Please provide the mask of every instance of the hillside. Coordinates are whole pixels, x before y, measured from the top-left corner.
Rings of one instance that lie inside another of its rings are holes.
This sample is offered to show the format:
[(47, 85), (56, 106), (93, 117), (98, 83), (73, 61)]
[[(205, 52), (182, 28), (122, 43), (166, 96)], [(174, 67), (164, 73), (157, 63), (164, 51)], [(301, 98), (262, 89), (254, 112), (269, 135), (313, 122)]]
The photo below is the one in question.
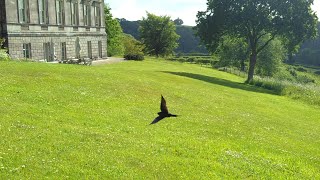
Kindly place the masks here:
[[(194, 29), (193, 31), (192, 26), (189, 26), (179, 25), (177, 26), (176, 27), (176, 32), (180, 37), (179, 41), (178, 39), (179, 47), (174, 51), (177, 53), (181, 53), (185, 54), (192, 53), (202, 53), (206, 54), (208, 53), (205, 47), (201, 46), (199, 38), (195, 36)], [(132, 35), (135, 39), (140, 39), (139, 30), (139, 21), (129, 21), (125, 19), (118, 19), (122, 28), (124, 33)]]
[[(78, 179), (133, 179), (216, 179), (220, 178), (231, 179), (320, 179), (319, 151), (320, 143), (320, 133), (319, 108), (285, 97), (275, 95), (270, 91), (243, 84), (244, 79), (227, 73), (195, 65), (151, 59), (141, 62), (128, 62), (99, 66), (84, 66), (57, 64), (33, 63), (1, 62), (0, 107), (1, 120), (0, 127), (0, 179)], [(166, 98), (169, 111), (180, 116), (176, 118), (169, 118), (152, 125), (148, 125), (158, 114), (161, 94)]]

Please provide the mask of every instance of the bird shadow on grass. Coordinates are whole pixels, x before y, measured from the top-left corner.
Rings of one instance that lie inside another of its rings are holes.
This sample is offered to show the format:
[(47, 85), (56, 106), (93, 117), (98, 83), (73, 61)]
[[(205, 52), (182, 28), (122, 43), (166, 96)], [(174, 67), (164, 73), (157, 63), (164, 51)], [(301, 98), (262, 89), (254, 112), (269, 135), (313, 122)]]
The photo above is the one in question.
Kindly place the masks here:
[(268, 94), (277, 95), (276, 92), (270, 91), (272, 90), (268, 90), (256, 87), (243, 83), (234, 82), (232, 81), (214, 77), (198, 74), (191, 73), (185, 72), (177, 72), (165, 71), (161, 71), (161, 72), (174, 75), (186, 77), (194, 79), (203, 81), (209, 83), (215, 84), (232, 88), (239, 89), (252, 92), (263, 93)]

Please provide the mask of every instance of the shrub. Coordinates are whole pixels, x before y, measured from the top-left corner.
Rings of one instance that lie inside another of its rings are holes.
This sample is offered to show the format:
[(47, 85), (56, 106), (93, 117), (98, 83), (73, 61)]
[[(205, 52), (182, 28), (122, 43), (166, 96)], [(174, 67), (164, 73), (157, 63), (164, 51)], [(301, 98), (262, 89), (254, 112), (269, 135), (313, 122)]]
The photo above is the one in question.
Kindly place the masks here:
[(320, 71), (315, 71), (314, 73), (318, 75), (320, 75)]
[(302, 72), (307, 72), (307, 70), (305, 68), (301, 67), (297, 67), (296, 70)]
[(287, 70), (292, 76), (297, 77), (297, 74), (294, 68), (290, 67), (288, 67)]
[(134, 38), (133, 36), (125, 34), (123, 40), (125, 52), (124, 50), (124, 58), (127, 60), (144, 60), (144, 52), (143, 54), (144, 45), (139, 41), (135, 39)]
[(125, 57), (124, 58), (127, 60), (133, 60), (140, 61), (144, 60), (144, 56), (141, 54), (127, 54), (123, 56)]
[(286, 80), (281, 80), (274, 78), (263, 78), (256, 76), (254, 80), (250, 82), (250, 84), (255, 86), (260, 87), (271, 90), (280, 95), (284, 95), (290, 97), (294, 99), (298, 99), (310, 104), (315, 105), (319, 105), (320, 107), (320, 87), (315, 85), (316, 84), (304, 84)]
[(5, 40), (5, 39), (0, 38), (0, 61), (6, 61), (10, 60), (10, 56), (7, 54), (6, 49), (1, 48)]
[(10, 60), (10, 58), (8, 54), (7, 54), (5, 49), (0, 49), (0, 61), (6, 61)]
[(187, 60), (188, 61), (186, 62), (193, 63), (195, 62), (195, 58), (193, 57), (189, 57)]
[(306, 75), (298, 75), (296, 79), (298, 83), (306, 84), (309, 83), (315, 83), (315, 80), (310, 77)]

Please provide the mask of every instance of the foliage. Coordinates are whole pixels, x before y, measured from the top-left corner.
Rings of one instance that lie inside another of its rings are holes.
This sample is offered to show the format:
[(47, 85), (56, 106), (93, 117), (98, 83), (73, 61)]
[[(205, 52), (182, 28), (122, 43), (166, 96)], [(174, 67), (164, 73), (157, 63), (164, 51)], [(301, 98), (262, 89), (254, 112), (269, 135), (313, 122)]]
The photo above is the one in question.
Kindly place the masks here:
[(300, 100), (305, 102), (306, 103), (314, 105), (320, 106), (320, 88), (318, 85), (312, 84), (305, 84), (310, 82), (310, 79), (306, 76), (298, 76), (304, 79), (299, 79), (297, 80), (301, 82), (296, 82), (285, 80), (280, 80), (276, 78), (266, 77), (268, 78), (262, 78), (258, 77), (249, 84), (275, 91), (278, 94), (290, 97), (294, 99)]
[(203, 56), (179, 56), (167, 58), (167, 60), (173, 61), (177, 61), (181, 63), (193, 63), (203, 65), (208, 65), (212, 66), (216, 64), (217, 62), (216, 57), (212, 56), (205, 56), (201, 55)]
[(294, 57), (295, 61), (303, 64), (307, 64), (311, 65), (320, 66), (320, 53), (319, 46), (315, 46), (312, 48), (304, 48), (300, 49), (299, 53)]
[(200, 40), (199, 37), (195, 36), (193, 28), (190, 26), (176, 26), (176, 32), (180, 37), (178, 41), (179, 46), (175, 49), (176, 54), (177, 53), (184, 53), (182, 54), (190, 53), (205, 53), (207, 56), (208, 52), (205, 48), (205, 47), (200, 44)]
[(145, 44), (147, 53), (151, 55), (154, 55), (158, 57), (161, 56), (167, 56), (173, 54), (174, 49), (178, 46), (177, 41), (179, 38), (175, 31), (176, 29), (174, 23), (171, 21), (169, 16), (157, 16), (153, 14), (147, 12), (147, 18), (143, 17), (143, 19), (140, 24), (140, 34), (142, 42)]
[[(0, 62), (1, 71), (0, 80), (1, 113), (0, 134), (0, 179), (64, 179), (68, 177), (72, 179), (144, 179), (320, 179), (319, 150), (320, 129), (319, 118), (319, 108), (289, 98), (271, 94), (268, 90), (244, 84), (244, 78), (191, 64), (148, 59), (139, 63), (131, 61), (103, 66), (72, 66), (46, 63)], [(148, 125), (158, 114), (161, 94), (166, 98), (169, 111), (181, 115), (174, 119), (167, 119), (153, 126)]]
[[(195, 36), (194, 31), (191, 26), (187, 26), (181, 25), (183, 26), (176, 26), (176, 32), (180, 37), (178, 41), (178, 46), (175, 50), (174, 49), (175, 53), (192, 54), (196, 54), (203, 53), (207, 56), (208, 52), (205, 47), (200, 44), (200, 40), (199, 37)], [(139, 28), (140, 24), (141, 21), (129, 21), (125, 19), (121, 18), (123, 19), (118, 19), (122, 28), (124, 33), (132, 35), (135, 39), (140, 40)]]
[(106, 29), (107, 37), (107, 50), (108, 56), (123, 55), (124, 48), (123, 45), (122, 41), (123, 37), (122, 34), (122, 29), (117, 19), (112, 16), (111, 12), (111, 8), (106, 4), (104, 8), (105, 18)]
[(140, 40), (140, 36), (139, 31), (140, 21), (129, 21), (123, 18), (122, 19), (118, 19), (123, 30), (123, 33), (132, 35), (135, 39)]
[(219, 57), (220, 59), (218, 64), (220, 67), (231, 66), (237, 67), (244, 71), (245, 62), (248, 58), (249, 53), (248, 50), (248, 46), (246, 42), (243, 38), (240, 38), (228, 36), (224, 36), (222, 41), (218, 47), (216, 53)]
[[(293, 57), (293, 61), (291, 62), (296, 62), (301, 64), (310, 65), (320, 66), (320, 58), (317, 57), (320, 57), (320, 52), (319, 48), (320, 44), (320, 36), (318, 36), (314, 39), (310, 39), (302, 44), (298, 52)], [(317, 25), (318, 33), (320, 32), (320, 23), (319, 21)]]
[(135, 60), (140, 61), (144, 60), (144, 56), (141, 54), (125, 54), (124, 57), (126, 60)]
[(143, 52), (144, 46), (140, 41), (136, 40), (133, 36), (126, 34), (124, 34), (123, 42), (124, 48), (124, 58), (128, 60), (143, 60), (144, 58), (144, 54)]
[[(211, 52), (215, 51), (222, 39), (223, 35), (229, 35), (241, 37), (248, 40), (251, 52), (250, 55), (249, 68), (247, 82), (252, 81), (258, 54), (276, 37), (287, 37), (287, 39), (293, 38), (301, 40), (307, 39), (316, 35), (316, 25), (317, 19), (315, 13), (311, 10), (312, 0), (308, 1), (304, 0), (287, 1), (269, 0), (241, 0), (237, 1), (231, 0), (208, 0), (207, 3), (208, 6), (206, 11), (198, 12), (197, 17), (197, 25), (196, 27), (197, 33), (202, 41)], [(261, 41), (262, 38), (269, 38), (265, 41)]]
[(287, 52), (285, 48), (279, 39), (273, 39), (259, 54), (257, 58), (256, 70), (256, 74), (260, 75), (261, 76), (272, 76), (277, 72), (278, 72), (280, 67), (282, 63), (286, 57)]
[(3, 48), (1, 48), (3, 45), (5, 41), (5, 39), (1, 38), (0, 39), (0, 61), (6, 61), (10, 60), (10, 56), (7, 54), (7, 50)]
[(180, 26), (184, 23), (182, 19), (178, 18), (173, 21), (175, 25), (176, 25)]

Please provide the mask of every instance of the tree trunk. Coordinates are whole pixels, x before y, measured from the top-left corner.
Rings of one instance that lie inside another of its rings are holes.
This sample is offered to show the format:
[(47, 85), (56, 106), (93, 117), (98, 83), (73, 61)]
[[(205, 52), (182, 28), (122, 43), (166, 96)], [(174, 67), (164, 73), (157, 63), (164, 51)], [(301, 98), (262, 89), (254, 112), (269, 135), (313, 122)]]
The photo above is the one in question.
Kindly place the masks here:
[(249, 68), (248, 75), (248, 79), (247, 77), (246, 83), (250, 83), (253, 79), (254, 74), (254, 70), (256, 63), (257, 58), (257, 54), (256, 50), (252, 50), (250, 57)]

